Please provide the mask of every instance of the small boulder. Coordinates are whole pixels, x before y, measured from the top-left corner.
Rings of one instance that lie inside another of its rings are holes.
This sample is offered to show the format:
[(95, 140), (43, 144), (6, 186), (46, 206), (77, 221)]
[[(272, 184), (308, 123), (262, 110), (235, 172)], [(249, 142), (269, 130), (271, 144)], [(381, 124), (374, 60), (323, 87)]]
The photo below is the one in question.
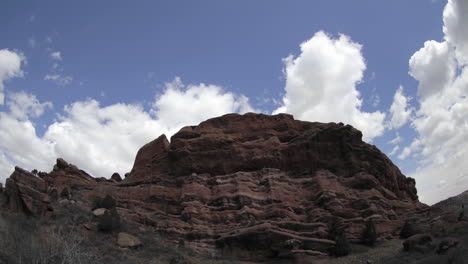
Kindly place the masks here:
[(104, 215), (104, 213), (108, 210), (105, 208), (98, 208), (94, 210), (93, 211), (93, 215), (97, 217), (99, 217), (103, 215)]
[(432, 247), (432, 243), (433, 239), (431, 235), (425, 234), (417, 234), (410, 237), (403, 242), (403, 247), (405, 251), (413, 251), (426, 252), (430, 251)]
[(120, 247), (129, 248), (137, 248), (143, 245), (141, 241), (136, 237), (127, 233), (123, 232), (121, 232), (118, 234), (118, 238), (117, 242)]

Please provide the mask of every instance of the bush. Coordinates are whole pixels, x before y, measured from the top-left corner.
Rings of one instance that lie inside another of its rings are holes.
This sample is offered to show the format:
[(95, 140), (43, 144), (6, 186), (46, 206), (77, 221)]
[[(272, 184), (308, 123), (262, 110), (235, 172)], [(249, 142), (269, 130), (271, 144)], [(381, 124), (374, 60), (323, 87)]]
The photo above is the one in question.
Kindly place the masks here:
[(79, 230), (72, 228), (59, 228), (43, 230), (39, 224), (38, 220), (33, 218), (28, 218), (22, 214), (15, 215), (11, 215), (0, 213), (0, 263), (16, 264), (25, 263), (31, 263), (52, 264), (61, 263), (65, 264), (84, 263), (98, 263), (99, 258), (94, 254), (92, 250), (84, 245), (86, 239)]
[(116, 202), (115, 199), (111, 196), (110, 195), (106, 195), (104, 198), (96, 197), (93, 202), (93, 209), (102, 208), (111, 209), (115, 207), (116, 206)]
[(405, 223), (400, 232), (400, 239), (406, 239), (414, 235), (422, 233), (422, 227), (416, 221), (412, 220), (406, 220)]
[(363, 243), (369, 246), (373, 246), (375, 243), (377, 239), (377, 235), (376, 228), (374, 222), (371, 217), (371, 219), (368, 220), (366, 224), (366, 228), (364, 230), (362, 239)]
[(98, 222), (98, 230), (102, 232), (108, 233), (113, 232), (120, 230), (120, 217), (115, 207), (110, 210), (105, 212), (102, 216), (99, 217)]

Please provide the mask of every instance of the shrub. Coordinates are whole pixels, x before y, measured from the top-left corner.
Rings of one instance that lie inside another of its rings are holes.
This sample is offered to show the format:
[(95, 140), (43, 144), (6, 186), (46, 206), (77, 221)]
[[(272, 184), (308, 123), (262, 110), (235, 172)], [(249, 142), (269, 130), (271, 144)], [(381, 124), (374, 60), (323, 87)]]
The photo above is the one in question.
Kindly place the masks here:
[(99, 217), (98, 222), (98, 229), (99, 231), (108, 233), (118, 231), (120, 228), (120, 217), (115, 207), (105, 212), (103, 215)]
[(84, 245), (86, 239), (80, 231), (74, 228), (58, 228), (45, 232), (41, 228), (37, 219), (33, 218), (28, 218), (24, 215), (9, 215), (0, 213), (0, 263), (16, 264), (25, 263), (31, 263), (52, 264), (61, 263), (65, 264), (84, 263), (98, 263), (98, 257), (94, 254), (92, 250)]
[(362, 239), (363, 243), (369, 246), (373, 246), (375, 243), (377, 239), (377, 235), (376, 228), (374, 222), (372, 219), (372, 218), (367, 221), (366, 226), (363, 233)]
[(104, 198), (96, 197), (93, 201), (93, 209), (102, 208), (111, 209), (115, 207), (116, 206), (116, 202), (114, 198), (112, 196), (108, 195), (107, 194)]
[(414, 235), (422, 233), (422, 227), (416, 221), (412, 220), (406, 220), (405, 223), (400, 232), (400, 239), (406, 239)]

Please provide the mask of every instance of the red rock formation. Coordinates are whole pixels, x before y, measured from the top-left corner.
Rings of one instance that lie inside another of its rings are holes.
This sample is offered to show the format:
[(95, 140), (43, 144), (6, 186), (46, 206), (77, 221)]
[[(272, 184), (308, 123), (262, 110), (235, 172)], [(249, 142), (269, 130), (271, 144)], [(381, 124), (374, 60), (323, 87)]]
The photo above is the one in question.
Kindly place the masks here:
[[(23, 173), (18, 169), (8, 180), (6, 188), (10, 202), (9, 209), (18, 211), (25, 204), (29, 211), (39, 216), (48, 203), (45, 193), (61, 192), (63, 188), (70, 188), (71, 200), (79, 191), (82, 204), (91, 208), (93, 199), (110, 194), (116, 199), (119, 212), (122, 218), (145, 225), (151, 225), (169, 241), (184, 241), (184, 245), (199, 251), (211, 252), (217, 250), (249, 259), (262, 259), (279, 256), (294, 257), (303, 255), (324, 256), (335, 243), (328, 234), (331, 222), (337, 219), (343, 224), (346, 236), (351, 242), (361, 242), (366, 222), (371, 218), (375, 224), (378, 239), (392, 239), (398, 236), (405, 219), (428, 207), (418, 202), (414, 180), (404, 176), (392, 162), (374, 146), (363, 142), (361, 132), (348, 125), (329, 123), (317, 123), (294, 120), (292, 116), (284, 114), (270, 116), (259, 114), (230, 114), (203, 122), (197, 126), (185, 127), (171, 138), (170, 144), (164, 135), (142, 147), (137, 154), (133, 169), (123, 181), (97, 181), (86, 173), (60, 159), (52, 172), (45, 176), (43, 180), (27, 173), (28, 180), (25, 184)], [(40, 194), (29, 194), (37, 187)]]
[(15, 170), (11, 176), (6, 180), (5, 193), (7, 197), (7, 207), (14, 212), (23, 212), (29, 215), (42, 216), (50, 215), (53, 211), (50, 205), (50, 199), (47, 193), (47, 185), (45, 181), (29, 172), (18, 167), (15, 167)]

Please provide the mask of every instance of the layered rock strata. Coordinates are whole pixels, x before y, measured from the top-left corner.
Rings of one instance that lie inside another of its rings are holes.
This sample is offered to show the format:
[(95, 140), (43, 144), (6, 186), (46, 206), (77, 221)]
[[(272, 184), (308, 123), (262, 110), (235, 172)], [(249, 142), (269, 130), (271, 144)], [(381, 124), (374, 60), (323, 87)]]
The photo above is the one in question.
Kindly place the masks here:
[(138, 150), (133, 169), (122, 182), (116, 176), (109, 180), (98, 180), (60, 158), (51, 173), (38, 177), (18, 167), (6, 182), (5, 192), (8, 199), (7, 208), (12, 211), (20, 211), (39, 216), (54, 215), (50, 200), (59, 199), (76, 199), (82, 207), (92, 208), (93, 199), (110, 195), (117, 201), (117, 208), (122, 218), (150, 227), (169, 242), (203, 252), (222, 252), (243, 258), (260, 260), (273, 257), (295, 257), (299, 255), (326, 256), (335, 243), (330, 233), (331, 222), (339, 222), (343, 227), (347, 239), (357, 243), (363, 241), (362, 235), (368, 219), (374, 219), (378, 240), (397, 238), (406, 219), (427, 211), (428, 207), (418, 201), (414, 180), (404, 176), (391, 160), (374, 146), (363, 142), (361, 132), (348, 125), (297, 121), (291, 115), (281, 114), (272, 116), (250, 113), (245, 115), (231, 114), (207, 120), (196, 126), (184, 127), (169, 140), (163, 135)]

